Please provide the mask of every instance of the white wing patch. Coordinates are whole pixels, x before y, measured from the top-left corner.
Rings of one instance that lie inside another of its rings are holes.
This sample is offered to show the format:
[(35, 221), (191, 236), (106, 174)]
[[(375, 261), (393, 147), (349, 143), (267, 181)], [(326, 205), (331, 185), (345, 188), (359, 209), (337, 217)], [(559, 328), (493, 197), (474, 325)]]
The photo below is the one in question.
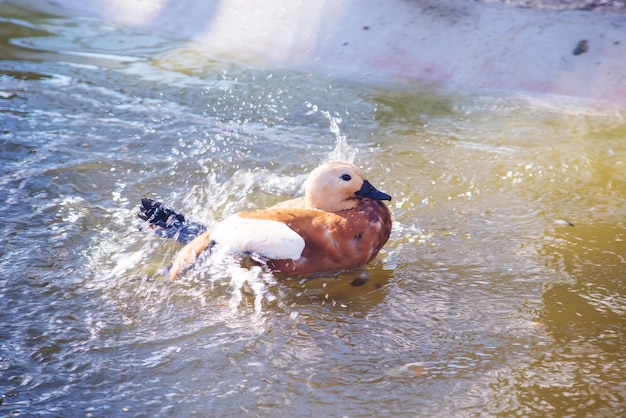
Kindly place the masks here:
[(291, 259), (296, 260), (300, 258), (305, 245), (303, 238), (283, 223), (271, 220), (242, 218), (234, 214), (218, 224), (211, 233), (211, 240), (226, 250), (236, 252), (250, 252), (258, 254), (269, 259)]

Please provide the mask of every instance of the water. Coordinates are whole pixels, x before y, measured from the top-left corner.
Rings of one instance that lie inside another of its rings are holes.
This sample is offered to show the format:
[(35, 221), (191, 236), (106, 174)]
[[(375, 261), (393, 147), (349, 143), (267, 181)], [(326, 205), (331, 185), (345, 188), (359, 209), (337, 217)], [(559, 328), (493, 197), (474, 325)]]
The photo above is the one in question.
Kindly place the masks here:
[[(0, 4), (0, 160), (0, 237), (0, 411), (7, 415), (112, 416), (619, 416), (626, 410), (624, 360), (626, 300), (625, 267), (626, 124), (623, 109), (607, 109), (563, 98), (489, 96), (431, 86), (374, 86), (304, 74), (249, 69), (197, 51), (184, 42), (113, 26), (96, 20), (39, 16)], [(375, 186), (393, 196), (394, 233), (376, 261), (361, 271), (306, 281), (296, 278), (278, 278), (228, 257), (206, 261), (174, 283), (165, 283), (163, 269), (181, 246), (150, 234), (136, 217), (138, 202), (145, 196), (161, 199), (194, 219), (209, 224), (239, 210), (264, 207), (300, 193), (307, 172), (336, 155), (355, 158)]]

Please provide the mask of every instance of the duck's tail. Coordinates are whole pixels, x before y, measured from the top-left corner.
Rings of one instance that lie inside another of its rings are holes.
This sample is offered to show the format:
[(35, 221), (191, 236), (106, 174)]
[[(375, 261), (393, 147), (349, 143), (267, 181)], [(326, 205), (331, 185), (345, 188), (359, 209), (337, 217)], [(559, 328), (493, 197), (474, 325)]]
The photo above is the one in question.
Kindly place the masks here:
[(139, 218), (148, 222), (151, 227), (155, 229), (156, 234), (162, 237), (167, 238), (175, 239), (184, 244), (192, 240), (197, 236), (208, 229), (205, 225), (195, 222), (189, 222), (184, 215), (166, 207), (160, 202), (147, 198), (141, 199), (140, 213), (137, 214)]

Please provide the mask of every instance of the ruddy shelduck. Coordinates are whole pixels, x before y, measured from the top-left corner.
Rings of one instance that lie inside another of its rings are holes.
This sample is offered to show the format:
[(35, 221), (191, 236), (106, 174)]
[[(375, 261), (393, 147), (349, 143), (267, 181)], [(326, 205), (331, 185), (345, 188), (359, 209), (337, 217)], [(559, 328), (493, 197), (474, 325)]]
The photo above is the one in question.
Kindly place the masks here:
[[(392, 224), (389, 210), (382, 200), (391, 200), (390, 196), (378, 190), (367, 181), (362, 171), (353, 164), (345, 162), (331, 162), (314, 169), (306, 180), (304, 197), (288, 200), (267, 209), (241, 212), (228, 217), (208, 231), (198, 224), (189, 224), (192, 230), (200, 233), (185, 245), (175, 258), (169, 270), (169, 279), (174, 280), (185, 266), (189, 266), (204, 250), (218, 246), (229, 251), (252, 254), (261, 259), (271, 271), (296, 275), (305, 275), (339, 269), (350, 269), (364, 266), (376, 256), (389, 238)], [(141, 217), (153, 224), (166, 228), (173, 226), (179, 229), (186, 221), (183, 216), (149, 199), (144, 198)]]

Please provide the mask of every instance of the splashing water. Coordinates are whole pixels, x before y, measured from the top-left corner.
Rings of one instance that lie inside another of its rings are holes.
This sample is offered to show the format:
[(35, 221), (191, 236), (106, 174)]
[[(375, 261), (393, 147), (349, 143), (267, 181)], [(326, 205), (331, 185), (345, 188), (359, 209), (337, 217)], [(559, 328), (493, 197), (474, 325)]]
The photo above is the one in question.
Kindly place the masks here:
[[(219, 305), (219, 317), (227, 321), (245, 317), (256, 331), (263, 331), (265, 304), (274, 302), (281, 290), (276, 288), (277, 282), (274, 276), (258, 266), (242, 265), (240, 257), (231, 254), (213, 253), (208, 257), (202, 257), (175, 286), (175, 297), (165, 282), (166, 267), (180, 248), (176, 242), (151, 237), (150, 233), (137, 236), (133, 233), (125, 234), (128, 244), (121, 252), (119, 246), (120, 237), (107, 229), (91, 245), (89, 258), (91, 267), (100, 271), (98, 279), (91, 281), (90, 287), (103, 289), (111, 303), (116, 304), (123, 298), (129, 304), (147, 296), (155, 303), (170, 305), (181, 299), (193, 300), (205, 307)], [(170, 204), (186, 213), (189, 217), (210, 225), (231, 213), (257, 207), (250, 200), (251, 194), (272, 195), (292, 195), (297, 194), (306, 176), (283, 176), (264, 169), (250, 171), (241, 169), (235, 171), (227, 181), (219, 181), (215, 175), (210, 175), (207, 183), (193, 186), (181, 195), (176, 192), (170, 196)], [(326, 161), (355, 161), (357, 150), (349, 145), (339, 129), (343, 119), (335, 112), (319, 110), (313, 105), (314, 112), (319, 111), (329, 123), (330, 132), (334, 134), (336, 141), (335, 149), (328, 155)], [(135, 214), (126, 212), (120, 218), (112, 221), (121, 228)], [(143, 278), (130, 287), (125, 278), (138, 275)], [(179, 147), (195, 149), (197, 144), (178, 143)], [(111, 293), (112, 288), (125, 290)], [(271, 204), (271, 200), (260, 205)]]
[(341, 134), (339, 126), (342, 122), (342, 118), (336, 115), (334, 116), (327, 111), (321, 111), (322, 115), (330, 122), (330, 131), (335, 135), (336, 141), (336, 147), (329, 155), (327, 162), (340, 161), (344, 161), (353, 163), (358, 150), (350, 146), (346, 141), (346, 137)]

